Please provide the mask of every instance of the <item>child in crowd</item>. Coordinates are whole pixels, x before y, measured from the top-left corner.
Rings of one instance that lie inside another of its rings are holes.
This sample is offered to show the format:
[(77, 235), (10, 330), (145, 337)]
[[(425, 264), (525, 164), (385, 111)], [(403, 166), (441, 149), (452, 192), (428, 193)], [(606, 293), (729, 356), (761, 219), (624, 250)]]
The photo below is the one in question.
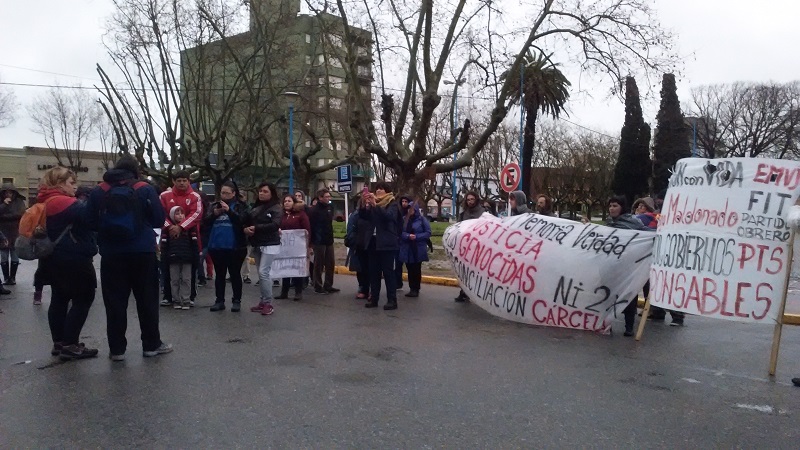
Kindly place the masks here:
[[(161, 249), (161, 257), (166, 259), (170, 272), (170, 284), (174, 309), (190, 310), (191, 274), (193, 261), (198, 258), (198, 247), (196, 230), (183, 230), (177, 238), (170, 238), (168, 231), (162, 232)], [(173, 224), (178, 224), (185, 220), (185, 212), (181, 206), (173, 206), (169, 213), (169, 221)]]

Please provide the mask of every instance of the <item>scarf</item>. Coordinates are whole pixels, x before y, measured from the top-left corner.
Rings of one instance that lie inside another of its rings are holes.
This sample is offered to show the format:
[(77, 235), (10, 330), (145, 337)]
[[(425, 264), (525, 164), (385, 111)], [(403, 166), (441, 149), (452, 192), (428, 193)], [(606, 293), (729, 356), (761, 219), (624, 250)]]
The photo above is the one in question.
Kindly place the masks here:
[(388, 193), (381, 197), (377, 198), (376, 206), (384, 208), (395, 199), (394, 195), (392, 193)]

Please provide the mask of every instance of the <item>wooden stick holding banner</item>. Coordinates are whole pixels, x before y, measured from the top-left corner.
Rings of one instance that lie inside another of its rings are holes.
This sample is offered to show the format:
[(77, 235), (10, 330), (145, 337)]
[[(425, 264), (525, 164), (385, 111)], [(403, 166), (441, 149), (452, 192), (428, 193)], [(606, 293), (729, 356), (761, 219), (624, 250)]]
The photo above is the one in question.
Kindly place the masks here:
[(790, 232), (788, 251), (788, 263), (786, 269), (784, 288), (778, 314), (776, 323), (774, 329), (772, 346), (770, 359), (769, 372), (769, 376), (775, 376), (776, 372), (780, 343), (782, 332), (783, 318), (785, 311), (786, 304), (789, 286), (789, 280), (791, 275), (793, 259), (793, 253), (795, 234), (793, 226)]
[(650, 307), (650, 295), (649, 293), (645, 300), (645, 302), (640, 321), (635, 338), (636, 341), (640, 341), (642, 335), (649, 315)]

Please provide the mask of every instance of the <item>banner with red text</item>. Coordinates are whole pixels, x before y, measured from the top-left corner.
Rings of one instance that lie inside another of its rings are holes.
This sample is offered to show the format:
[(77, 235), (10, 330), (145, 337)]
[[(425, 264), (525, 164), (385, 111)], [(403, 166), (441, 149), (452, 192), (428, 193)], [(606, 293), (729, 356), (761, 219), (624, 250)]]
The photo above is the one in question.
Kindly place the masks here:
[(636, 297), (648, 279), (655, 232), (625, 230), (534, 214), (526, 214), (502, 219), (485, 214), (480, 218), (448, 226), (443, 237), (444, 247), (464, 291), (472, 301), (494, 315), (522, 323), (596, 331), (608, 331), (612, 320), (620, 316), (626, 305)]
[(713, 159), (685, 158), (676, 163), (662, 208), (655, 244), (650, 280), (652, 305), (704, 316), (747, 322), (776, 323), (790, 265), (788, 258), (789, 241), (792, 235), (786, 221), (789, 209), (797, 201), (800, 184), (800, 163), (795, 161), (748, 158)]

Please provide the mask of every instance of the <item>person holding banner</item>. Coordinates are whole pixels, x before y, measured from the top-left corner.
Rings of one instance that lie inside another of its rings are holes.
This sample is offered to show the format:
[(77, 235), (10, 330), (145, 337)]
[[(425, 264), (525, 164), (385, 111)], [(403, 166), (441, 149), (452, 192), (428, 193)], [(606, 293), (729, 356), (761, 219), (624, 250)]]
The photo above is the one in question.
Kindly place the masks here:
[(260, 302), (251, 308), (251, 312), (259, 312), (263, 315), (273, 315), (274, 308), (272, 304), (273, 296), (272, 291), (273, 287), (270, 275), (270, 270), (274, 259), (280, 250), (280, 227), (282, 212), (282, 208), (279, 202), (275, 185), (264, 180), (258, 187), (258, 196), (253, 208), (245, 217), (243, 221), (245, 235), (249, 238), (250, 244), (260, 252), (258, 271), (259, 275)]
[[(622, 212), (627, 210), (627, 200), (624, 195), (617, 195), (610, 198), (607, 204), (609, 215), (606, 222), (606, 226), (614, 228), (635, 230), (648, 231), (655, 231), (647, 227), (637, 218), (631, 214)], [(638, 296), (631, 300), (631, 301), (623, 311), (625, 323), (625, 327), (624, 336), (629, 337), (634, 335), (633, 330), (637, 309)]]
[(381, 278), (385, 281), (387, 293), (387, 303), (383, 310), (397, 310), (397, 297), (395, 269), (395, 259), (399, 249), (399, 231), (401, 220), (400, 209), (388, 183), (379, 181), (375, 186), (375, 193), (365, 193), (365, 205), (359, 211), (359, 215), (370, 222), (374, 234), (369, 242), (371, 293), (365, 308), (377, 308), (381, 287)]
[(237, 185), (232, 181), (225, 181), (220, 190), (220, 201), (211, 204), (208, 212), (203, 220), (203, 226), (209, 229), (207, 247), (214, 268), (216, 268), (217, 276), (215, 280), (215, 303), (209, 310), (213, 312), (223, 311), (225, 307), (226, 276), (229, 276), (232, 288), (232, 297), (231, 312), (240, 312), (243, 282), (241, 274), (241, 269), (247, 255), (247, 241), (244, 233), (242, 220), (248, 211), (247, 205), (239, 200), (240, 196)]
[[(484, 206), (480, 206), (480, 198), (478, 194), (473, 191), (466, 192), (463, 208), (459, 218), (459, 222), (480, 218), (484, 212), (489, 212), (494, 216), (496, 216), (496, 212), (492, 212), (491, 209), (487, 209), (487, 206), (484, 201)], [(466, 302), (470, 299), (462, 289), (454, 300), (460, 303)], [(489, 208), (491, 208), (491, 204), (488, 204)], [(488, 203), (490, 200), (486, 200)]]
[(537, 198), (536, 205), (536, 213), (542, 215), (551, 217), (555, 217), (555, 214), (553, 210), (553, 204), (552, 199), (548, 196), (544, 194), (540, 194)]
[[(283, 209), (283, 213), (280, 226), (281, 230), (305, 230), (306, 234), (305, 238), (306, 248), (310, 251), (308, 236), (310, 232), (310, 224), (309, 219), (305, 211), (305, 205), (303, 201), (298, 201), (295, 196), (289, 195), (285, 195), (282, 202)], [(295, 301), (300, 301), (302, 297), (304, 277), (297, 277), (293, 278), (283, 278), (281, 292), (275, 299), (287, 299), (291, 285), (294, 286), (295, 293), (293, 299)]]
[(523, 191), (514, 191), (509, 194), (508, 202), (509, 201), (511, 212), (510, 216), (514, 216), (532, 212), (527, 205), (527, 197)]

